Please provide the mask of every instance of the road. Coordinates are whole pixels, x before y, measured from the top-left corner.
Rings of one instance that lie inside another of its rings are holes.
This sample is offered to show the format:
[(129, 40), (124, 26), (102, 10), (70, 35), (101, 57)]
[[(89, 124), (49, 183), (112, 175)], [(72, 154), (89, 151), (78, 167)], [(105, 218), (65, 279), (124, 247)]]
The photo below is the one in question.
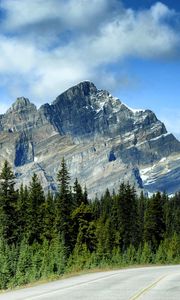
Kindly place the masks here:
[(26, 288), (0, 294), (0, 300), (78, 300), (146, 300), (180, 300), (180, 265), (176, 266), (151, 267), (143, 268), (136, 268), (112, 271), (93, 273), (73, 277), (28, 288)]

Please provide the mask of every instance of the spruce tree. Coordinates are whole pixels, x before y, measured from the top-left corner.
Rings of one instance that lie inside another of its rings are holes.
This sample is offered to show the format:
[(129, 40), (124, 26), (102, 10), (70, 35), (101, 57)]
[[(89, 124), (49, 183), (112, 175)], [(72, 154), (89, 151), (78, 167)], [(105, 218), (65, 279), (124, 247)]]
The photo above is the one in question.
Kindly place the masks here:
[(23, 239), (27, 229), (28, 210), (28, 191), (27, 186), (23, 187), (25, 186), (21, 185), (19, 190), (17, 202), (17, 215), (18, 233), (18, 240), (21, 241)]
[(86, 244), (87, 249), (91, 252), (95, 249), (95, 226), (93, 220), (93, 216), (91, 210), (89, 206), (84, 204), (85, 203), (81, 203), (81, 205), (73, 211), (71, 216), (73, 227), (72, 229), (73, 245), (78, 242), (78, 245)]
[(77, 177), (74, 183), (73, 189), (74, 191), (73, 196), (74, 208), (76, 208), (80, 206), (82, 202), (83, 204), (84, 200), (84, 197), (82, 189), (80, 184), (79, 183)]
[(165, 218), (166, 224), (166, 236), (170, 237), (176, 232), (178, 235), (180, 232), (180, 192), (178, 192), (171, 198), (166, 201), (166, 208), (165, 213), (166, 211), (166, 220)]
[(137, 221), (138, 229), (137, 227), (138, 233), (137, 231), (138, 235), (138, 244), (143, 243), (143, 239), (144, 225), (144, 219), (146, 204), (147, 200), (143, 193), (142, 191), (140, 197), (137, 198)]
[(15, 182), (15, 177), (9, 164), (6, 160), (4, 164), (3, 168), (0, 174), (0, 234), (5, 240), (8, 244), (16, 243), (18, 234), (17, 229), (17, 200), (18, 194), (15, 190), (14, 188)]
[(9, 265), (9, 258), (8, 260), (9, 254), (8, 247), (6, 242), (1, 236), (0, 241), (0, 290), (4, 289), (8, 287), (8, 284), (11, 278), (10, 270)]
[(100, 205), (101, 203), (101, 216), (102, 214), (104, 218), (108, 218), (111, 217), (112, 208), (113, 204), (113, 200), (108, 189), (106, 189), (105, 193), (101, 198)]
[(137, 226), (137, 205), (136, 194), (134, 188), (129, 185), (121, 184), (118, 195), (114, 198), (115, 204), (114, 202), (113, 209), (113, 221), (116, 225), (115, 229), (119, 232), (120, 238), (120, 246), (123, 251), (127, 249), (129, 246), (131, 244), (135, 246), (137, 245), (137, 239), (138, 235)]
[(96, 252), (98, 259), (109, 259), (111, 254), (113, 245), (112, 240), (111, 230), (112, 230), (111, 226), (111, 222), (109, 218), (103, 219), (105, 218), (101, 217), (96, 224), (96, 229), (97, 247)]
[(67, 168), (66, 163), (64, 158), (63, 158), (61, 163), (61, 167), (57, 175), (57, 177), (59, 188), (58, 194), (56, 198), (55, 225), (55, 229), (61, 238), (63, 243), (66, 250), (67, 256), (69, 255), (72, 250), (71, 231), (71, 219), (70, 217), (73, 207), (72, 195), (70, 191), (69, 185), (70, 177)]
[(164, 208), (164, 200), (162, 197), (160, 192), (157, 192), (157, 193), (153, 195), (151, 199), (148, 200), (147, 207), (145, 214), (144, 225), (144, 241), (149, 243), (154, 251), (155, 250), (156, 250), (164, 236), (165, 232)]
[(19, 251), (19, 253), (17, 265), (15, 278), (17, 285), (26, 284), (30, 281), (30, 273), (32, 262), (32, 256), (33, 256), (32, 252), (31, 247), (28, 242), (25, 238), (23, 238), (20, 244)]
[(27, 230), (26, 234), (31, 245), (34, 242), (42, 242), (43, 226), (43, 211), (45, 199), (43, 190), (40, 182), (36, 174), (34, 174), (31, 181), (29, 191), (28, 203), (27, 214)]
[(53, 196), (49, 191), (47, 197), (47, 198), (44, 203), (43, 212), (44, 212), (43, 217), (43, 221), (42, 219), (43, 225), (43, 239), (47, 239), (49, 242), (54, 236), (54, 228), (55, 210), (55, 205)]
[(85, 184), (83, 195), (83, 203), (85, 204), (89, 204), (88, 195), (87, 188)]

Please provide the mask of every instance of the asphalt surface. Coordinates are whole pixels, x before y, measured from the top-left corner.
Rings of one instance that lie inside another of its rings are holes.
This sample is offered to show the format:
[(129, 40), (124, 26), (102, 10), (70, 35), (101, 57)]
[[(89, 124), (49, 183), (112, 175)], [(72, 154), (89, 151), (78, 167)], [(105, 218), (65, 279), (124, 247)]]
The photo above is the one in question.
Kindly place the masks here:
[(176, 300), (180, 300), (180, 265), (175, 266), (155, 267), (140, 268), (136, 268), (112, 271), (93, 273), (73, 277), (29, 288), (26, 288), (0, 294), (0, 300), (59, 300), (104, 300)]

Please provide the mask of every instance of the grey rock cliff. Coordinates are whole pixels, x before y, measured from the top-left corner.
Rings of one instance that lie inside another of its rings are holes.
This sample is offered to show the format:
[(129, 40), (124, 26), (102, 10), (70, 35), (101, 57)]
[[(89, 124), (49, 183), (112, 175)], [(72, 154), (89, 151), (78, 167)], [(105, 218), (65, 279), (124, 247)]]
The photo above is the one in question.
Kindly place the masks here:
[(17, 185), (22, 182), (28, 183), (35, 171), (39, 176), (45, 189), (56, 190), (56, 176), (62, 157), (66, 159), (73, 182), (77, 176), (82, 184), (87, 185), (90, 196), (101, 193), (108, 187), (111, 191), (118, 188), (121, 181), (128, 181), (135, 185), (138, 190), (145, 189), (151, 192), (158, 190), (173, 193), (180, 189), (180, 142), (171, 134), (167, 132), (163, 123), (158, 120), (153, 112), (149, 110), (134, 111), (129, 108), (118, 99), (113, 97), (106, 91), (97, 89), (94, 84), (88, 81), (84, 81), (71, 88), (56, 98), (52, 104), (42, 105), (39, 109), (26, 98), (18, 98), (12, 106), (4, 115), (0, 115), (0, 165), (6, 158), (13, 164), (17, 178)]

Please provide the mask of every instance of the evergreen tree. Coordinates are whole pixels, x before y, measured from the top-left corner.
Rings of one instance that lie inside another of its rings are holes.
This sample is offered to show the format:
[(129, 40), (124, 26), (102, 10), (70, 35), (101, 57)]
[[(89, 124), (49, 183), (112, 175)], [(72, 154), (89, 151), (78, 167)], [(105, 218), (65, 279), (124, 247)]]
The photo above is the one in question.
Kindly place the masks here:
[(123, 256), (123, 264), (131, 265), (135, 263), (136, 261), (136, 250), (134, 246), (130, 245), (124, 253)]
[(168, 240), (163, 240), (159, 245), (159, 246), (156, 252), (155, 261), (157, 263), (166, 263), (167, 259), (167, 252), (166, 241)]
[(176, 231), (171, 238), (170, 240), (169, 238), (169, 243), (166, 245), (168, 246), (167, 249), (167, 262), (172, 263), (176, 263), (180, 262), (180, 235), (178, 235), (177, 236)]
[(18, 241), (20, 242), (22, 241), (27, 230), (28, 206), (28, 192), (27, 185), (24, 189), (23, 185), (21, 185), (19, 190), (17, 202), (17, 217), (18, 235)]
[(165, 210), (166, 216), (165, 220), (166, 224), (166, 236), (168, 237), (172, 237), (174, 233), (175, 233), (179, 234), (180, 230), (180, 192), (178, 192), (171, 198), (166, 201), (166, 208)]
[(63, 274), (65, 270), (67, 257), (66, 258), (67, 253), (65, 248), (64, 247), (64, 242), (58, 237), (60, 236), (55, 236), (51, 242), (50, 244), (49, 251), (49, 272), (52, 274), (57, 275), (61, 275)]
[(30, 276), (32, 264), (32, 252), (31, 247), (28, 242), (25, 238), (23, 238), (20, 245), (19, 252), (18, 260), (17, 265), (15, 277), (15, 282), (16, 280), (17, 285), (27, 284), (30, 280)]
[(67, 267), (67, 271), (70, 272), (78, 272), (83, 270), (84, 269), (89, 269), (91, 266), (91, 258), (92, 256), (86, 244), (82, 244), (80, 241), (80, 244), (77, 240), (77, 243), (73, 251), (68, 260)]
[(80, 184), (79, 183), (77, 177), (74, 183), (73, 190), (74, 190), (73, 197), (73, 203), (74, 201), (73, 205), (75, 209), (76, 208), (80, 206), (82, 202), (83, 204), (84, 200), (84, 195)]
[(61, 164), (61, 168), (58, 173), (57, 176), (58, 183), (59, 185), (59, 189), (58, 194), (56, 200), (56, 206), (55, 227), (56, 231), (60, 236), (60, 237), (64, 244), (64, 246), (66, 250), (67, 255), (71, 254), (72, 249), (71, 230), (71, 220), (70, 216), (73, 209), (73, 206), (72, 195), (70, 191), (69, 184), (70, 179), (65, 160), (63, 157)]
[(149, 263), (153, 262), (154, 256), (153, 252), (152, 251), (151, 247), (146, 241), (142, 250), (142, 251), (140, 263), (144, 264), (145, 263)]
[(160, 243), (163, 238), (165, 231), (164, 209), (164, 200), (159, 192), (154, 195), (149, 200), (147, 204), (147, 208), (145, 213), (144, 230), (144, 241), (149, 243), (152, 247), (153, 251), (157, 249)]
[(86, 184), (84, 188), (83, 199), (83, 203), (86, 204), (84, 205), (89, 204), (88, 195)]
[(97, 195), (93, 201), (90, 201), (89, 206), (90, 204), (91, 210), (92, 212), (95, 220), (98, 220), (100, 216), (101, 212), (101, 204), (98, 198), (97, 199)]
[(102, 217), (107, 218), (111, 217), (112, 208), (113, 204), (113, 200), (108, 189), (106, 189), (105, 193), (101, 198), (100, 204), (101, 204), (100, 208), (101, 212), (101, 216), (104, 216)]
[(146, 206), (147, 200), (142, 191), (141, 194), (139, 198), (137, 200), (137, 217), (138, 233), (138, 244), (143, 243), (143, 239), (144, 225), (144, 218)]
[(28, 201), (27, 216), (27, 232), (26, 234), (31, 245), (34, 242), (42, 242), (43, 226), (43, 221), (42, 223), (43, 217), (43, 211), (45, 199), (43, 190), (39, 180), (36, 174), (34, 174), (32, 178), (32, 180), (30, 184)]
[(118, 197), (113, 197), (115, 202), (113, 206), (113, 223), (117, 225), (115, 229), (120, 232), (119, 233), (121, 241), (120, 242), (120, 246), (123, 251), (127, 249), (128, 248), (130, 244), (135, 245), (137, 245), (137, 239), (138, 235), (137, 226), (137, 209), (136, 194), (134, 188), (130, 187), (130, 185), (121, 184), (119, 192), (117, 196)]
[(111, 230), (111, 225), (110, 218), (105, 219), (104, 221), (102, 217), (98, 220), (98, 221), (96, 225), (96, 232), (97, 246), (96, 253), (99, 259), (109, 259), (111, 254), (113, 245), (112, 241)]
[(8, 162), (6, 160), (5, 162), (2, 171), (0, 174), (0, 236), (3, 237), (8, 244), (16, 243), (18, 234), (17, 229), (17, 200), (18, 194), (15, 190), (14, 188), (15, 182), (15, 177)]
[(88, 250), (91, 252), (95, 249), (95, 226), (93, 220), (93, 216), (89, 206), (82, 203), (78, 208), (73, 211), (71, 217), (73, 226), (72, 230), (74, 239), (74, 241), (73, 245), (78, 243), (78, 245), (82, 246), (82, 244), (86, 244)]
[(0, 289), (4, 289), (8, 287), (8, 284), (11, 279), (11, 275), (9, 266), (8, 251), (8, 247), (6, 242), (2, 237), (0, 240), (0, 273)]
[(55, 206), (54, 199), (51, 193), (49, 191), (47, 197), (47, 198), (44, 203), (43, 212), (44, 212), (43, 217), (42, 224), (43, 222), (43, 239), (47, 239), (49, 241), (53, 238), (55, 233), (54, 230), (55, 211)]

